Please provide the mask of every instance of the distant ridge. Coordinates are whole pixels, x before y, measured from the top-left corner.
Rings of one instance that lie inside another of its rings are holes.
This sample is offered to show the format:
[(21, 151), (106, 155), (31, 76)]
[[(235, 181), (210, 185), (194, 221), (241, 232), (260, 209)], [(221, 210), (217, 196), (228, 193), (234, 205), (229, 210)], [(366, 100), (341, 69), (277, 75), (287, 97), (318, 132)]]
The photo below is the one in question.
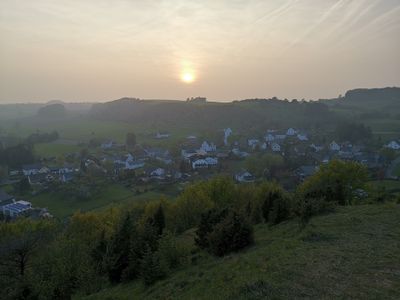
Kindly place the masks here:
[(370, 89), (362, 88), (350, 90), (346, 92), (344, 99), (348, 101), (354, 102), (363, 101), (389, 101), (393, 100), (400, 101), (400, 87), (387, 87), (385, 88), (374, 88)]

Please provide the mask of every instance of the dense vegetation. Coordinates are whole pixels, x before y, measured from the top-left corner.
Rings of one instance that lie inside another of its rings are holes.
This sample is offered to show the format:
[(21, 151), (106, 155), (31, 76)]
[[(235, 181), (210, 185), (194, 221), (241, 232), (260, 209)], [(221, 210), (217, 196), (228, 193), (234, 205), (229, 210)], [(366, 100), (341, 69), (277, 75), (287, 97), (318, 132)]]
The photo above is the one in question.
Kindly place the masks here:
[[(230, 178), (221, 177), (191, 185), (174, 201), (157, 201), (106, 210), (101, 212), (75, 213), (66, 224), (51, 220), (36, 221), (23, 219), (10, 223), (3, 223), (0, 227), (0, 248), (1, 264), (0, 286), (9, 299), (21, 298), (28, 299), (66, 299), (75, 294), (91, 294), (107, 286), (130, 281), (141, 282), (146, 286), (171, 275), (178, 269), (185, 268), (195, 262), (195, 257), (204, 249), (212, 255), (223, 256), (250, 246), (254, 241), (254, 226), (263, 223), (273, 226), (290, 219), (299, 220), (297, 231), (305, 227), (312, 217), (331, 210), (338, 206), (369, 203), (389, 200), (380, 198), (378, 193), (368, 187), (366, 171), (360, 164), (333, 161), (303, 183), (295, 193), (288, 193), (275, 183), (263, 183), (255, 185), (235, 185)], [(183, 232), (195, 229), (195, 247), (190, 247), (182, 240)]]

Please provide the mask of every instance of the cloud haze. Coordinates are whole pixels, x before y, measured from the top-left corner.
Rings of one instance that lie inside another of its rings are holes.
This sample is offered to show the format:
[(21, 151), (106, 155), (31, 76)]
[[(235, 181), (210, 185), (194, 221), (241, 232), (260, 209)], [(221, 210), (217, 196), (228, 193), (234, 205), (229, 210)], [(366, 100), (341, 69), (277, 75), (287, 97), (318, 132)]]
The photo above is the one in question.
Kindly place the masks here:
[[(375, 87), (400, 85), (400, 2), (396, 0), (252, 0), (201, 1), (187, 0), (55, 0), (1, 0), (0, 8), (0, 102), (62, 100), (71, 101), (102, 101), (127, 96), (146, 98), (183, 99), (189, 96), (202, 95), (214, 100), (229, 100), (253, 97), (311, 98), (334, 97), (348, 89), (356, 87)], [(194, 72), (197, 80), (191, 84), (182, 83), (179, 76), (186, 68)]]

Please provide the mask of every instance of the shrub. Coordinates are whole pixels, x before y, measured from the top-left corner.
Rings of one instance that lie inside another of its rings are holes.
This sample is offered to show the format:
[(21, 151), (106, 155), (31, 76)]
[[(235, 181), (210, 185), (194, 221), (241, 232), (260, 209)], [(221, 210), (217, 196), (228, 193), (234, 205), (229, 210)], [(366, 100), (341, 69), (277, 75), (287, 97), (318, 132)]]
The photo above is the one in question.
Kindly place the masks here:
[(253, 243), (253, 229), (246, 216), (238, 213), (230, 209), (225, 209), (221, 210), (213, 209), (202, 215), (201, 221), (196, 232), (195, 242), (200, 248), (208, 250), (211, 253), (218, 256), (222, 256), (230, 252), (239, 250)]
[(289, 198), (282, 189), (278, 186), (272, 185), (266, 192), (264, 201), (262, 207), (262, 212), (265, 222), (268, 222), (272, 224), (277, 224), (289, 218), (291, 210)]

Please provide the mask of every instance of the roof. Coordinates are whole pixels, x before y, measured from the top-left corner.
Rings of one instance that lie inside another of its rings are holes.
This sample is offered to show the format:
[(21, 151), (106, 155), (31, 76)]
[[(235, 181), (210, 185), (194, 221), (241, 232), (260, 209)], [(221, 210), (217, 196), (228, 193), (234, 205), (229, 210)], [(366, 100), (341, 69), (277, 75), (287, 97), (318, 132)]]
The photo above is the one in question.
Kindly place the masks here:
[(23, 165), (22, 168), (24, 170), (41, 169), (43, 166), (41, 164), (37, 163), (38, 164), (31, 164)]
[(300, 166), (298, 170), (301, 175), (306, 176), (310, 176), (314, 174), (316, 172), (317, 168), (316, 166)]
[(26, 201), (17, 201), (17, 202), (6, 205), (2, 208), (5, 210), (7, 210), (14, 213), (20, 213), (29, 209), (31, 209), (31, 203)]

